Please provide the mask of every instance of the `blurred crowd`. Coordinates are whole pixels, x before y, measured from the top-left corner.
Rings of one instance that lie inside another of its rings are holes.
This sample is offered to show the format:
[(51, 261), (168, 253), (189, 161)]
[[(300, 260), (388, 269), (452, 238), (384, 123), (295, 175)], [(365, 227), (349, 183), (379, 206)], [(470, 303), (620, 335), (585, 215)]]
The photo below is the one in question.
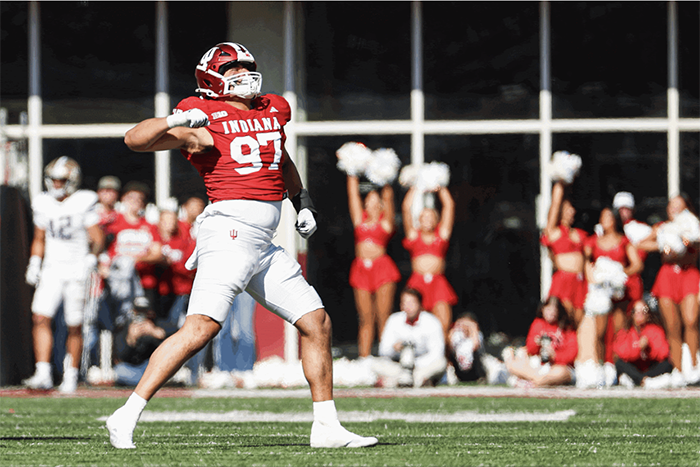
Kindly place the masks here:
[[(552, 283), (522, 340), (496, 336), (484, 339), (477, 317), (470, 313), (452, 314), (459, 300), (444, 272), (456, 207), (448, 188), (449, 170), (440, 162), (400, 168), (397, 155), (390, 149), (371, 150), (360, 143), (348, 143), (338, 150), (338, 168), (346, 173), (348, 206), (355, 234), (355, 257), (349, 275), (358, 317), (358, 359), (337, 361), (336, 384), (406, 387), (474, 382), (522, 387), (574, 386), (579, 388), (640, 387), (658, 389), (700, 384), (698, 309), (700, 301), (700, 272), (698, 268), (700, 222), (689, 198), (680, 195), (669, 198), (666, 221), (650, 226), (635, 218), (635, 195), (620, 191), (600, 213), (597, 225), (591, 233), (574, 227), (576, 200), (570, 198), (570, 189), (581, 167), (581, 157), (565, 152), (554, 153), (550, 168), (553, 184), (549, 214), (540, 239), (553, 264)], [(195, 274), (186, 264), (196, 246), (197, 218), (209, 202), (201, 195), (169, 200), (163, 207), (148, 204), (149, 186), (133, 180), (123, 185), (115, 175), (100, 178), (96, 193), (80, 189), (79, 165), (65, 156), (46, 167), (46, 197), (34, 201), (35, 236), (26, 278), (36, 289), (33, 305), (36, 370), (23, 384), (37, 389), (53, 388), (51, 321), (62, 304), (68, 333), (61, 391), (74, 392), (80, 378), (89, 384), (134, 385), (138, 382), (154, 349), (183, 324)], [(193, 357), (172, 379), (173, 383), (211, 387), (253, 387), (304, 384), (300, 366), (284, 369), (274, 360), (256, 362), (253, 323), (255, 301), (245, 293), (236, 298), (227, 322), (213, 343)], [(411, 273), (400, 292), (401, 275), (386, 246), (397, 232), (395, 218), (403, 219), (403, 246), (411, 255)], [(660, 254), (661, 265), (652, 289), (645, 291), (641, 275), (649, 254)], [(396, 177), (406, 192), (397, 216), (392, 185)], [(66, 273), (67, 263), (86, 265), (78, 274)], [(72, 274), (82, 286), (66, 285)], [(53, 250), (65, 251), (72, 244), (68, 259)], [(393, 310), (397, 292), (399, 311)]]

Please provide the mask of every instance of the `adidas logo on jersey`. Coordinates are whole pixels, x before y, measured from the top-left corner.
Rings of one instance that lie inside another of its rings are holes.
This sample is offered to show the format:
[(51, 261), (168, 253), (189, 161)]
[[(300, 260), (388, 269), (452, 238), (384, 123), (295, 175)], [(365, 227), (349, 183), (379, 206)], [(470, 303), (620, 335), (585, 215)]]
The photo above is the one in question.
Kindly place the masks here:
[(279, 112), (273, 105), (270, 110), (270, 112)]

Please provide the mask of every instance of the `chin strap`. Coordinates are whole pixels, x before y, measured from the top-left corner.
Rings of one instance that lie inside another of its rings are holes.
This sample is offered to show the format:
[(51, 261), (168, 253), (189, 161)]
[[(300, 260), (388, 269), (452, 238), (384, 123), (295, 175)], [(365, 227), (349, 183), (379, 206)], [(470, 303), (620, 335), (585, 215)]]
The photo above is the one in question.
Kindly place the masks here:
[(298, 214), (302, 209), (307, 209), (313, 213), (318, 214), (314, 207), (313, 203), (307, 190), (303, 188), (291, 199), (292, 204)]

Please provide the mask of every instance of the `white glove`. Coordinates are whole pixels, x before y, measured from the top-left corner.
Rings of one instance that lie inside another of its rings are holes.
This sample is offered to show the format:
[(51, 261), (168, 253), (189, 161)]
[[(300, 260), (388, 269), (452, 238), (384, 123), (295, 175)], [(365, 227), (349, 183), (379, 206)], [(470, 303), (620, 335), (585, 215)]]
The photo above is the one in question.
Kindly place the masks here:
[(26, 283), (32, 286), (36, 286), (38, 283), (41, 269), (42, 259), (41, 257), (34, 255), (30, 257), (25, 276)]
[(307, 208), (305, 208), (300, 210), (297, 217), (297, 221), (295, 225), (297, 231), (303, 238), (308, 239), (317, 229), (317, 225), (314, 217), (312, 212)]
[(168, 116), (166, 119), (169, 128), (179, 127), (182, 126), (192, 128), (197, 128), (209, 125), (208, 115), (200, 109), (195, 108), (182, 112), (178, 112)]

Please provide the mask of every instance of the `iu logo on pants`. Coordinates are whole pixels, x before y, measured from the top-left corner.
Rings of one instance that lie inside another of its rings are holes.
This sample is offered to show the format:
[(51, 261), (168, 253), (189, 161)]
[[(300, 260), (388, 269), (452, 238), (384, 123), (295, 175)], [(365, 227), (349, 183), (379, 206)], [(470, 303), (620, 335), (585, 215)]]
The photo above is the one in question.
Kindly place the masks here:
[(234, 240), (237, 238), (238, 234), (237, 230), (233, 229), (230, 231), (230, 235), (233, 241)]

